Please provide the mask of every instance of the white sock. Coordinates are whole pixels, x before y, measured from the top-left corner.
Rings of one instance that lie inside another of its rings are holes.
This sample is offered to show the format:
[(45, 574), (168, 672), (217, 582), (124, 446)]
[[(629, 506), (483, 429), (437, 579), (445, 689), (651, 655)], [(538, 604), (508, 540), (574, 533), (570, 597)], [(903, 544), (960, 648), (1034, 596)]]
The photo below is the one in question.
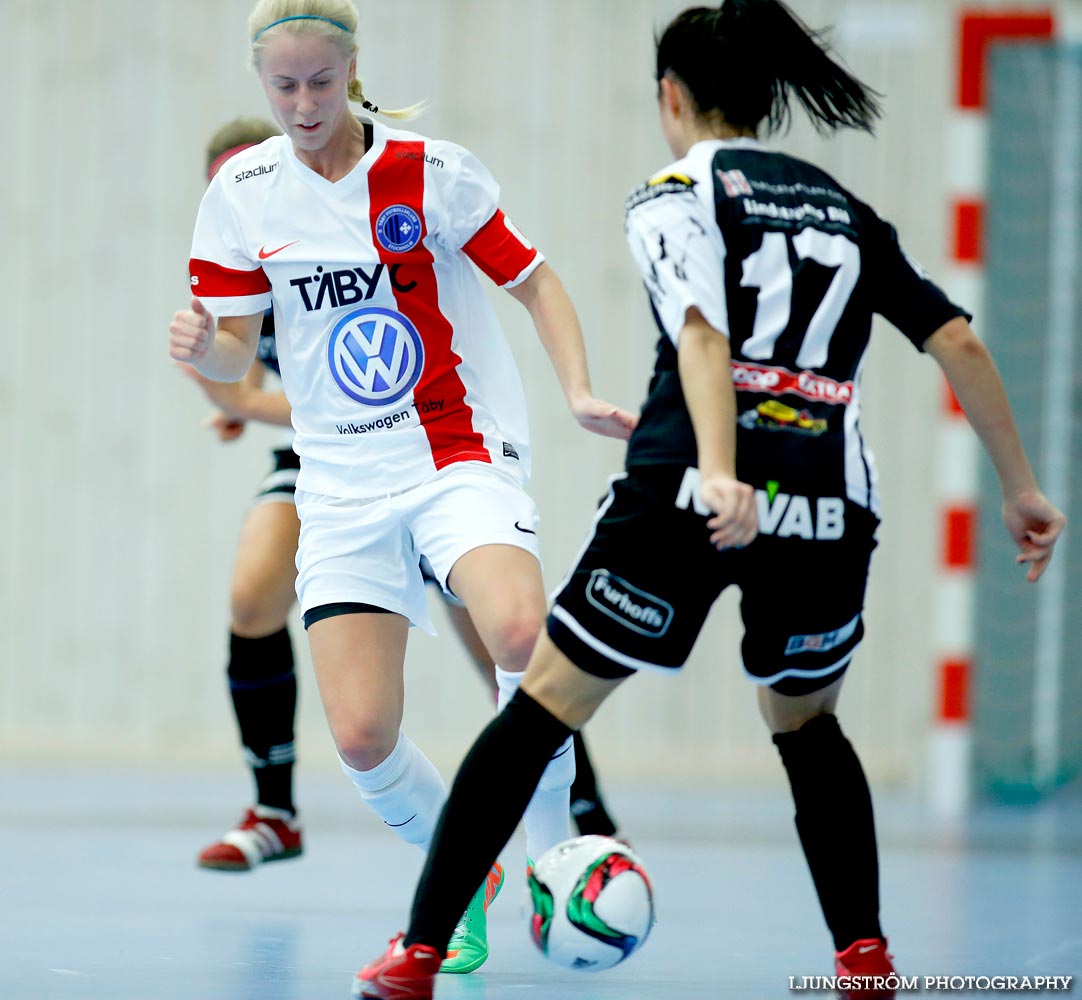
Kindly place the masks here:
[(360, 771), (341, 760), (342, 769), (358, 789), (362, 798), (400, 838), (427, 851), (448, 792), (442, 778), (431, 762), (405, 734), (400, 732), (398, 742), (389, 756), (372, 770)]
[[(572, 737), (570, 737), (557, 751), (543, 773), (538, 786), (528, 806), (523, 819), (526, 832), (528, 857), (535, 862), (551, 847), (571, 838), (570, 799), (570, 788), (575, 776), (575, 762)], [(509, 672), (496, 665), (495, 671), (498, 688), (498, 709), (502, 710), (518, 690), (524, 673)]]

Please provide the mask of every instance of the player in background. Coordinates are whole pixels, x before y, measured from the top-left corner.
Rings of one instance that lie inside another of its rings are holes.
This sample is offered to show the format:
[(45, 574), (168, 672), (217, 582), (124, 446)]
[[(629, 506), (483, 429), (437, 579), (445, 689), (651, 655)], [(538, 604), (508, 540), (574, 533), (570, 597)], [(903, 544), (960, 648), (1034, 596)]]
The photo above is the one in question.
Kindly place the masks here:
[[(295, 495), (300, 522), (297, 590), (325, 711), (344, 768), (364, 799), (401, 838), (427, 850), (446, 793), (439, 773), (401, 729), (405, 642), (412, 623), (430, 630), (419, 560), (427, 559), (441, 587), (462, 599), (497, 668), (501, 702), (513, 697), (544, 619), (545, 599), (537, 553), (537, 510), (525, 490), (530, 460), (523, 393), (512, 356), (478, 282), (474, 265), (525, 305), (548, 352), (574, 417), (586, 430), (626, 439), (636, 418), (592, 395), (577, 314), (553, 270), (499, 209), (499, 188), (481, 162), (461, 147), (352, 116), (350, 99), (376, 114), (356, 77), (357, 13), (350, 0), (258, 0), (249, 19), (253, 64), (283, 135), (235, 155), (207, 189), (197, 220), (190, 265), (193, 299), (170, 324), (170, 354), (212, 380), (239, 381), (255, 357), (264, 310), (273, 304), (280, 366), (301, 460)], [(549, 750), (550, 763), (525, 818), (528, 852), (534, 857), (567, 836), (574, 757), (569, 733), (563, 746)], [(487, 958), (485, 912), (503, 879), (501, 866), (483, 871), (463, 909), (444, 971), (470, 972)]]
[[(293, 650), (286, 620), (295, 599), (295, 559), (299, 529), (294, 498), (299, 459), (292, 447), (289, 406), (282, 392), (263, 389), (266, 372), (279, 375), (273, 315), (269, 310), (262, 317), (256, 361), (238, 382), (224, 383), (208, 380), (188, 364), (179, 366), (199, 386), (217, 410), (207, 422), (223, 442), (237, 439), (250, 420), (282, 427), (283, 436), (272, 452), (272, 466), (244, 517), (237, 548), (230, 595), (230, 632), (227, 674), (231, 698), (246, 761), (252, 771), (257, 799), (233, 829), (201, 852), (196, 861), (201, 867), (227, 871), (246, 871), (263, 862), (295, 857), (303, 851), (302, 832), (293, 800), (294, 729), (297, 695)], [(207, 179), (209, 183), (232, 156), (279, 133), (272, 124), (255, 118), (238, 118), (223, 125), (210, 139), (207, 149)]]
[[(1066, 519), (1041, 493), (1020, 443), (1000, 375), (967, 319), (902, 251), (894, 228), (822, 170), (759, 144), (756, 137), (786, 125), (794, 98), (820, 130), (872, 129), (879, 108), (874, 94), (833, 60), (823, 42), (776, 0), (727, 0), (718, 8), (688, 8), (670, 23), (656, 45), (659, 124), (676, 161), (632, 194), (627, 205), (626, 232), (661, 334), (656, 368), (622, 475), (615, 478), (580, 558), (559, 593), (517, 695), (476, 741), (458, 772), (415, 896), (409, 930), (355, 978), (354, 993), (367, 997), (425, 1000), (459, 910), (514, 828), (553, 749), (584, 723), (621, 680), (638, 669), (673, 670), (683, 665), (717, 594), (732, 583), (742, 590), (742, 658), (792, 787), (797, 830), (833, 942), (840, 976), (887, 976), (894, 970), (879, 918), (878, 862), (871, 798), (862, 768), (834, 713), (846, 669), (863, 633), (861, 611), (879, 509), (872, 456), (859, 430), (860, 376), (874, 312), (884, 316), (942, 368), (999, 475), (1005, 523), (1033, 582), (1044, 571)], [(764, 405), (776, 400), (804, 417)]]

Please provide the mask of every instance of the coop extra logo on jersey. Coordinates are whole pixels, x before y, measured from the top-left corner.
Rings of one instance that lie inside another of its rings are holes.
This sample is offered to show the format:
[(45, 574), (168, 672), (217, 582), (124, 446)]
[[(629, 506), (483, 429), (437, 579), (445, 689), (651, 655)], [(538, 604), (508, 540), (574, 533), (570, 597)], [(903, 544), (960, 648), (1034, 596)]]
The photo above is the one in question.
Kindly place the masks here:
[(742, 360), (732, 360), (731, 371), (734, 388), (738, 391), (766, 392), (776, 396), (792, 394), (814, 401), (848, 405), (853, 397), (854, 387), (852, 381), (840, 382), (808, 371), (794, 372), (784, 368), (765, 366)]
[(351, 312), (337, 323), (331, 332), (327, 353), (328, 365), (335, 381), (345, 394), (355, 401), (368, 406), (382, 406), (394, 403), (411, 391), (419, 380), (424, 364), (424, 350), (420, 335), (408, 318), (394, 310), (372, 306)]
[(402, 253), (411, 250), (421, 239), (422, 227), (420, 218), (414, 210), (404, 204), (397, 204), (384, 209), (377, 218), (375, 234), (380, 245), (389, 252)]
[(672, 620), (674, 608), (666, 602), (635, 587), (604, 569), (597, 569), (591, 573), (586, 589), (586, 596), (590, 604), (631, 630), (650, 637), (659, 637), (665, 634)]
[[(756, 497), (759, 533), (783, 538), (794, 537), (819, 541), (832, 541), (841, 539), (845, 532), (845, 499), (838, 497), (811, 497), (781, 493), (778, 481), (768, 481), (765, 489), (756, 489)], [(713, 512), (702, 499), (700, 493), (701, 477), (698, 468), (690, 467), (685, 470), (675, 501), (675, 506), (680, 509), (691, 510), (704, 518)]]

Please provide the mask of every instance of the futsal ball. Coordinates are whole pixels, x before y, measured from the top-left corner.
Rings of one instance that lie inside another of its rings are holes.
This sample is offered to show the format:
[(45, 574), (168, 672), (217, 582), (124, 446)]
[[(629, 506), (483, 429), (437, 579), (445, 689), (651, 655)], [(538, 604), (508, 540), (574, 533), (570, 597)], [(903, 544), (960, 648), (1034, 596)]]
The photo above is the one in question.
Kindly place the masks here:
[(535, 864), (528, 878), (532, 899), (531, 936), (542, 953), (562, 967), (596, 972), (615, 966), (641, 947), (655, 921), (653, 895), (650, 880), (638, 856), (625, 845), (609, 837), (589, 835), (568, 840), (549, 849)]

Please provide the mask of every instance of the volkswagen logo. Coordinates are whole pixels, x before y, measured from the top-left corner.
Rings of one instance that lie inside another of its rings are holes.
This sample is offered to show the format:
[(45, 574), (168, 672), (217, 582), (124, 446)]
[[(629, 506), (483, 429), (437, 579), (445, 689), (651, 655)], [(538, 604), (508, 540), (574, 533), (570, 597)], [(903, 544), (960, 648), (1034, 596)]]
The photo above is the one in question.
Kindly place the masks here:
[(335, 381), (345, 394), (357, 402), (371, 406), (381, 406), (394, 403), (411, 391), (419, 379), (424, 366), (424, 351), (421, 337), (412, 322), (402, 314), (388, 308), (368, 307), (349, 313), (336, 324), (330, 335), (327, 357), (330, 370)]

